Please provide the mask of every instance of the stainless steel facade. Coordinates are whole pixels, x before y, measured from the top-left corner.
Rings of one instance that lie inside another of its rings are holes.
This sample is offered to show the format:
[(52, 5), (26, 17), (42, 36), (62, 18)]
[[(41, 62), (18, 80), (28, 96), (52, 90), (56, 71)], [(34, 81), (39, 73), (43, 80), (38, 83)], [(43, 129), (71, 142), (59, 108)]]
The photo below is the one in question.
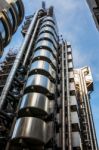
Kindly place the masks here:
[(0, 53), (2, 53), (4, 47), (8, 44), (11, 39), (12, 36), (17, 29), (19, 25), (22, 21), (24, 16), (24, 8), (23, 4), (21, 0), (0, 0)]
[(88, 129), (87, 134), (91, 140), (91, 132), (93, 137), (90, 143), (86, 144), (84, 140), (84, 134), (82, 130), (82, 123), (80, 111), (81, 111), (81, 105), (79, 101), (80, 90), (77, 89), (77, 84), (75, 81), (75, 73), (73, 65), (72, 54), (72, 50), (71, 45), (64, 41), (59, 40), (59, 36), (56, 19), (54, 14), (53, 7), (46, 9), (43, 2), (43, 8), (39, 10), (32, 16), (27, 17), (22, 29), (24, 40), (19, 52), (18, 53), (14, 62), (11, 70), (3, 87), (1, 92), (0, 103), (0, 124), (1, 128), (0, 133), (0, 142), (1, 150), (60, 150), (97, 150), (97, 146), (95, 132), (91, 131), (94, 127), (92, 118), (92, 114), (87, 116), (87, 120), (89, 120), (90, 125), (90, 133)]
[(84, 149), (88, 149), (88, 148), (93, 150), (95, 150), (93, 149), (98, 150), (97, 138), (96, 137), (95, 129), (92, 113), (90, 101), (90, 94), (93, 90), (93, 81), (91, 71), (89, 67), (83, 67), (85, 68), (76, 69), (74, 70), (75, 78), (75, 82), (77, 90), (79, 94), (78, 98), (79, 104), (80, 117), (82, 121), (81, 122), (81, 129), (82, 137), (83, 141)]

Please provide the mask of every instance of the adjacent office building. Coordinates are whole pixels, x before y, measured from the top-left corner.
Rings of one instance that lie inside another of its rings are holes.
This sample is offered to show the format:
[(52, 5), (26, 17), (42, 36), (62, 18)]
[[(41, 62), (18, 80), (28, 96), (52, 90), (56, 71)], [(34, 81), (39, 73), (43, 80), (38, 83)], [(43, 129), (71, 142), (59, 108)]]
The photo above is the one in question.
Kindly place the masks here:
[(23, 4), (21, 0), (0, 0), (0, 53), (2, 54), (3, 49), (7, 44), (8, 46), (9, 41), (10, 41), (12, 36), (17, 29), (19, 25), (22, 21), (24, 16), (24, 8)]
[(97, 29), (99, 30), (99, 0), (87, 0), (87, 2), (89, 6), (92, 13), (92, 15), (94, 19)]
[[(6, 63), (2, 66), (1, 64), (1, 72), (8, 74), (5, 79), (3, 74), (0, 83), (1, 88), (0, 91), (1, 96), (0, 99), (0, 146), (1, 150), (98, 150), (97, 142), (94, 125), (91, 108), (90, 101), (90, 94), (93, 89), (93, 82), (91, 74), (90, 68), (86, 67), (79, 69), (74, 70), (71, 45), (63, 39), (60, 39), (56, 20), (53, 7), (46, 9), (44, 1), (42, 4), (42, 8), (40, 9), (32, 15), (27, 17), (25, 22), (22, 28), (22, 33), (24, 37), (24, 40), (20, 49), (16, 57), (9, 54), (6, 59)], [(11, 64), (9, 69), (9, 63)], [(6, 70), (3, 68), (6, 67)]]

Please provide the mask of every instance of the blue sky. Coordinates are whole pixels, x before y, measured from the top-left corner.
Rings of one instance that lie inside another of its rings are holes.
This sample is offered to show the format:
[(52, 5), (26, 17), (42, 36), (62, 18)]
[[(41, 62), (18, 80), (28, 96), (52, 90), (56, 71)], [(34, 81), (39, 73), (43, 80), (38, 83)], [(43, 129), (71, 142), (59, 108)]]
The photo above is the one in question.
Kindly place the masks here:
[[(72, 46), (74, 59), (74, 66), (77, 67), (82, 67), (87, 65), (91, 67), (92, 72), (94, 81), (94, 91), (91, 96), (91, 101), (93, 113), (95, 124), (97, 137), (98, 139), (98, 144), (99, 142), (99, 132), (98, 128), (99, 124), (99, 57), (99, 34), (98, 30), (97, 30), (90, 11), (88, 6), (87, 5), (86, 0), (45, 0), (47, 6), (52, 5), (55, 7), (55, 11), (56, 17), (58, 24), (59, 29), (59, 33), (63, 35), (63, 38), (70, 42)], [(23, 0), (25, 7), (26, 15), (28, 15), (33, 14), (35, 10), (39, 9), (41, 6), (41, 0)], [(20, 26), (17, 33), (14, 35), (12, 39), (10, 44), (5, 50), (4, 57), (7, 52), (9, 48), (19, 48), (23, 40), (23, 39), (20, 32), (21, 30), (21, 26)], [(3, 59), (2, 57), (1, 61)]]

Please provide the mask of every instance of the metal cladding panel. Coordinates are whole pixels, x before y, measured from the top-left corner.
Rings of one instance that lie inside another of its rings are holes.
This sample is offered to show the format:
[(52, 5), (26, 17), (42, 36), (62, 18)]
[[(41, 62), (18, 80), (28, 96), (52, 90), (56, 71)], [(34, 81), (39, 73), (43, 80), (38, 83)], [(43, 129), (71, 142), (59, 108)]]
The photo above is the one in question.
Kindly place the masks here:
[(78, 123), (79, 125), (79, 120), (77, 111), (73, 111), (75, 112), (71, 112), (71, 123), (73, 124)]
[[(46, 76), (38, 74), (36, 75), (31, 75), (28, 79), (26, 85), (26, 89), (27, 87), (29, 91), (30, 88), (30, 92), (33, 88), (34, 90), (34, 86), (38, 86), (41, 87), (41, 91), (42, 89), (42, 87), (46, 89), (48, 93), (53, 93), (53, 95), (55, 90), (55, 86)], [(43, 90), (42, 92), (44, 92)]]
[(86, 82), (90, 82), (89, 83), (93, 82), (93, 81), (92, 75), (90, 67), (86, 67), (82, 69), (82, 71), (85, 77)]
[(49, 33), (42, 33), (42, 35), (41, 33), (37, 39), (37, 41), (41, 40), (46, 38), (52, 41), (55, 48), (57, 49), (57, 44), (55, 40), (53, 35)]
[(81, 147), (81, 142), (80, 133), (78, 132), (72, 132), (72, 146), (75, 147)]
[(62, 120), (62, 114), (61, 113), (57, 113), (57, 116), (56, 116), (58, 124), (61, 124)]
[(41, 27), (44, 25), (50, 25), (54, 27), (55, 27), (55, 24), (52, 22), (47, 20), (43, 22), (42, 23)]
[(71, 71), (69, 73), (69, 78), (74, 78), (74, 73), (75, 72)]
[(32, 117), (22, 117), (24, 118), (19, 118), (16, 122), (14, 130), (12, 136), (11, 140), (16, 143), (17, 143), (19, 139), (25, 139), (23, 140), (27, 141), (31, 143), (31, 141), (34, 145), (39, 144), (44, 144), (51, 138), (52, 134), (52, 125), (51, 123), (49, 124), (46, 123), (40, 119)]
[(51, 28), (53, 27), (47, 26), (43, 26), (40, 30), (39, 34), (43, 32), (51, 32), (54, 36), (55, 39), (58, 43), (58, 38), (56, 34), (55, 29)]
[(68, 47), (68, 52), (72, 52), (72, 51), (71, 47)]
[(35, 49), (37, 49), (41, 48), (46, 47), (51, 50), (54, 55), (55, 55), (56, 57), (57, 53), (53, 45), (50, 41), (44, 40), (42, 41), (40, 41), (36, 44)]
[(77, 103), (76, 96), (70, 96), (70, 105), (77, 105)]
[(49, 61), (50, 59), (50, 64), (51, 62), (54, 66), (55, 68), (56, 66), (56, 61), (51, 52), (47, 50), (43, 49), (38, 49), (38, 50), (34, 52), (33, 59), (37, 58), (40, 59), (42, 57), (46, 57)]
[(75, 89), (75, 83), (73, 82), (71, 82), (69, 83), (70, 91), (74, 91)]
[(14, 9), (17, 16), (18, 24), (20, 24), (24, 16), (24, 6), (22, 0), (5, 0), (10, 4), (10, 6), (11, 4)]
[(31, 66), (30, 68), (30, 72), (33, 72), (33, 70), (36, 70), (37, 73), (38, 69), (42, 70), (47, 72), (49, 74), (45, 74), (48, 75), (49, 78), (51, 78), (51, 77), (55, 79), (56, 75), (55, 71), (48, 62), (41, 60), (36, 60), (38, 61), (34, 61)]
[(73, 62), (69, 62), (68, 64), (68, 68), (73, 68)]
[[(0, 39), (1, 37), (0, 42), (0, 51), (2, 52), (4, 47), (7, 46), (10, 41), (12, 36), (17, 29), (19, 24), (20, 24), (24, 16), (24, 7), (22, 1), (20, 0), (13, 1), (13, 0), (11, 2), (7, 0), (7, 2), (4, 0), (0, 0), (0, 33), (1, 35)], [(20, 12), (18, 16), (17, 13), (16, 8), (12, 5), (16, 5)], [(2, 23), (3, 21), (3, 25), (2, 27)]]
[(46, 21), (42, 23), (41, 28), (44, 26), (50, 26), (54, 28), (56, 35), (57, 33), (57, 27), (50, 21)]
[(72, 54), (68, 54), (67, 56), (69, 61), (70, 60), (72, 59)]
[(34, 93), (29, 93), (24, 95), (20, 103), (19, 110), (19, 112), (20, 116), (24, 116), (22, 115), (27, 116), (25, 115), (29, 113), (27, 112), (30, 112), (38, 116), (44, 116), (50, 113), (50, 102), (48, 98), (44, 95), (40, 93), (32, 92)]
[(55, 22), (53, 18), (49, 16), (48, 16), (44, 18), (43, 21), (49, 20), (52, 21), (55, 25)]
[(49, 17), (44, 18), (44, 21), (48, 21), (46, 20), (52, 21), (55, 25), (57, 33), (58, 33), (58, 30), (56, 26), (55, 19), (51, 18), (53, 17), (47, 16)]
[(54, 112), (55, 101), (53, 100), (52, 99), (49, 103), (49, 112), (52, 113)]
[(74, 76), (75, 84), (79, 84), (80, 82), (80, 76), (78, 71), (77, 73), (75, 69), (74, 72)]

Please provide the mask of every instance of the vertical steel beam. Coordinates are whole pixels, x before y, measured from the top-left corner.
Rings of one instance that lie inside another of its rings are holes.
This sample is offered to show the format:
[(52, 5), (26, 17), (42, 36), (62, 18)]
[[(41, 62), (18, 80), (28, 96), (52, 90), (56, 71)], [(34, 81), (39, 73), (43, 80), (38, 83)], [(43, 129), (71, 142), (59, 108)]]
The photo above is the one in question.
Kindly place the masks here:
[(64, 80), (64, 45), (62, 42), (62, 150), (66, 150), (66, 139), (65, 134), (66, 136), (65, 122), (66, 122), (65, 119), (65, 95), (64, 97), (65, 93), (65, 90), (64, 83), (65, 85)]
[(68, 150), (72, 150), (72, 142), (71, 138), (72, 140), (71, 133), (72, 135), (71, 126), (71, 118), (70, 105), (70, 93), (69, 88), (70, 90), (69, 84), (69, 80), (68, 67), (68, 60), (67, 49), (67, 45), (65, 41), (65, 48), (66, 62), (66, 84), (67, 98), (67, 111), (68, 117), (67, 115), (68, 123)]

